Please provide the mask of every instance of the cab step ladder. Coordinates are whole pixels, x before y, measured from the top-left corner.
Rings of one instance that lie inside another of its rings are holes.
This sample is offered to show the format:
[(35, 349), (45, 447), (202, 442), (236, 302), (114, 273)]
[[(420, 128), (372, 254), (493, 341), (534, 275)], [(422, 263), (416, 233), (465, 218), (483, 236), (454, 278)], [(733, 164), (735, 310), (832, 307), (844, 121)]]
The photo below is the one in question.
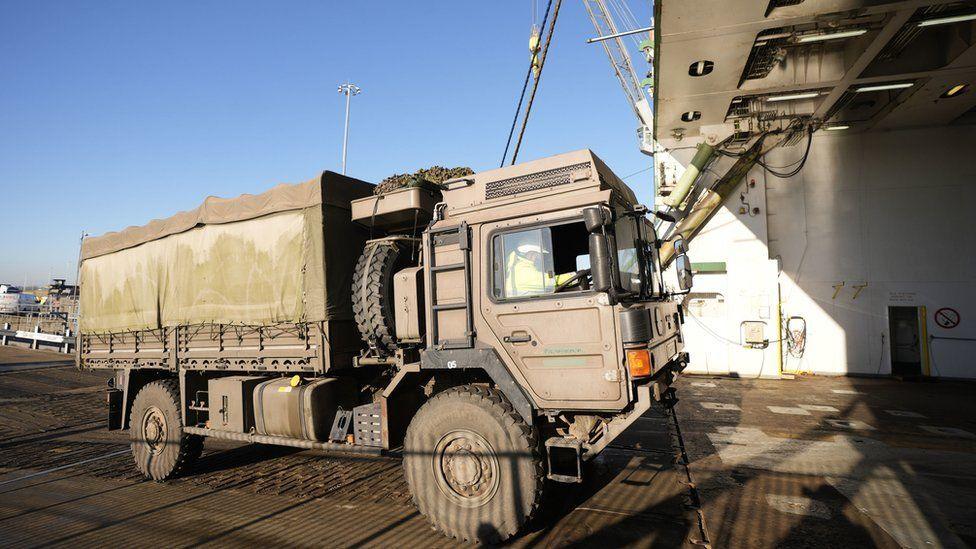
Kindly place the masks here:
[[(466, 222), (461, 222), (458, 226), (427, 231), (428, 264), (426, 284), (429, 293), (431, 306), (431, 331), (428, 345), (438, 349), (469, 349), (474, 347), (474, 334), (471, 289), (471, 246), (470, 231)], [(436, 273), (463, 271), (464, 284), (463, 301), (448, 303), (437, 303)], [(463, 337), (443, 340), (439, 336), (438, 311), (465, 310), (466, 329)], [(436, 264), (436, 247), (457, 244), (463, 258), (461, 262), (441, 265)]]

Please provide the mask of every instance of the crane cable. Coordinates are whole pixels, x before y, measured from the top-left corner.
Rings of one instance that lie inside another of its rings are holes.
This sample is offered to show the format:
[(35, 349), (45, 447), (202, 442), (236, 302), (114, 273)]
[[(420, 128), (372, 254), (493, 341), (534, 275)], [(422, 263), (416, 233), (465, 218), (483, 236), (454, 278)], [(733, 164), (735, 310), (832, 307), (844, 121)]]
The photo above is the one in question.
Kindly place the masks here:
[(562, 0), (555, 0), (555, 9), (553, 13), (553, 18), (546, 35), (539, 60), (538, 71), (534, 79), (531, 93), (526, 108), (521, 127), (513, 154), (511, 164), (515, 164), (521, 144), (527, 125), (534, 98), (536, 94), (549, 47), (553, 36)]
[[(521, 126), (511, 160), (511, 164), (515, 163), (517, 158), (527, 125), (532, 106), (538, 87), (542, 72), (547, 56), (548, 51), (554, 32), (562, 0), (555, 0), (555, 7), (552, 20), (549, 25), (541, 51), (538, 63), (538, 71), (534, 79), (532, 89), (525, 110)], [(543, 29), (545, 29), (545, 24), (552, 1), (550, 0), (543, 23)], [(530, 74), (532, 70), (532, 66), (530, 62)], [(506, 156), (508, 147), (506, 145)], [(519, 116), (517, 111), (516, 118)], [(520, 106), (522, 101), (520, 98)], [(502, 163), (504, 166), (504, 159)]]
[[(512, 123), (501, 162), (499, 167), (504, 167), (509, 150), (522, 106), (528, 86), (529, 80), (533, 72), (535, 53), (530, 58), (529, 66), (527, 70), (514, 117)], [(549, 0), (542, 22), (542, 28), (545, 28), (546, 24), (552, 4), (552, 0)], [(535, 19), (533, 12), (533, 28)]]

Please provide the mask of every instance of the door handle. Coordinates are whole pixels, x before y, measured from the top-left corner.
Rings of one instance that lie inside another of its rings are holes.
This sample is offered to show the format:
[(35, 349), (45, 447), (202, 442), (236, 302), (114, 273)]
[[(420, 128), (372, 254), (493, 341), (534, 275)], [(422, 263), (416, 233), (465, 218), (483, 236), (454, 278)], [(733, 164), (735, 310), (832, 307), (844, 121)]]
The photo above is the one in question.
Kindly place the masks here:
[(524, 343), (532, 341), (532, 337), (529, 333), (522, 331), (518, 332), (515, 332), (508, 336), (503, 336), (503, 341), (507, 343)]

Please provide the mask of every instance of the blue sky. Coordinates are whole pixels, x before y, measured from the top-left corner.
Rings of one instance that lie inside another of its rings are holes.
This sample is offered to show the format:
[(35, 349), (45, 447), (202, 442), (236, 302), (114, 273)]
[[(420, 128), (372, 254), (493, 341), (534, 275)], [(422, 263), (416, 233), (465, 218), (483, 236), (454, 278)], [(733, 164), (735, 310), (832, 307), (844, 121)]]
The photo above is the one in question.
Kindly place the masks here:
[[(336, 92), (337, 84), (349, 78), (364, 90), (352, 103), (348, 174), (374, 183), (386, 176), (436, 164), (486, 170), (499, 164), (528, 59), (527, 39), (531, 22), (530, 0), (487, 2), (274, 2), (214, 1), (167, 3), (123, 2), (6, 2), (0, 3), (0, 185), (2, 192), (0, 282), (43, 283), (50, 274), (72, 278), (81, 230), (97, 235), (197, 206), (207, 195), (229, 196), (260, 192), (280, 182), (301, 182), (323, 169), (340, 170), (344, 100)], [(586, 147), (593, 149), (622, 177), (650, 166), (650, 159), (637, 150), (636, 123), (600, 46), (584, 43), (594, 32), (580, 2), (565, 1), (520, 156), (524, 160)], [(627, 179), (644, 203), (650, 203), (650, 171)], [(651, 10), (644, 2), (630, 1), (631, 8), (646, 21)]]

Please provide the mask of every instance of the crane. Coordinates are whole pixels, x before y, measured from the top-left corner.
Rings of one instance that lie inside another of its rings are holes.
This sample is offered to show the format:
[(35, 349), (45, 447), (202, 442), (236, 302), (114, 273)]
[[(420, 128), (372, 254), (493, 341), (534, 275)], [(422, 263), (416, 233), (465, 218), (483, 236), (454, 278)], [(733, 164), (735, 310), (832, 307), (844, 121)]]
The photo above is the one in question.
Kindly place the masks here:
[[(679, 176), (685, 169), (653, 138), (654, 116), (650, 100), (653, 96), (654, 79), (653, 74), (654, 50), (653, 23), (647, 27), (620, 31), (605, 0), (583, 0), (584, 6), (597, 33), (597, 37), (589, 39), (588, 43), (600, 43), (603, 47), (626, 98), (639, 122), (637, 133), (641, 152), (653, 157), (654, 172), (652, 193), (657, 206), (665, 206), (663, 199), (668, 196), (675, 187)], [(648, 33), (639, 46), (650, 66), (646, 78), (640, 80), (622, 37)], [(616, 2), (622, 19), (629, 18), (632, 25), (637, 26), (637, 21), (626, 7), (625, 0), (611, 0)]]
[[(641, 151), (648, 155), (654, 156), (653, 123), (653, 112), (649, 101), (643, 90), (642, 84), (638, 77), (622, 38), (628, 35), (651, 31), (653, 27), (620, 32), (604, 0), (583, 0), (584, 6), (597, 33), (597, 37), (589, 40), (589, 44), (599, 42), (604, 49), (623, 91), (639, 122), (638, 135)], [(648, 40), (649, 45), (647, 49), (649, 62), (653, 60), (653, 47)], [(650, 75), (645, 83), (652, 83)]]

